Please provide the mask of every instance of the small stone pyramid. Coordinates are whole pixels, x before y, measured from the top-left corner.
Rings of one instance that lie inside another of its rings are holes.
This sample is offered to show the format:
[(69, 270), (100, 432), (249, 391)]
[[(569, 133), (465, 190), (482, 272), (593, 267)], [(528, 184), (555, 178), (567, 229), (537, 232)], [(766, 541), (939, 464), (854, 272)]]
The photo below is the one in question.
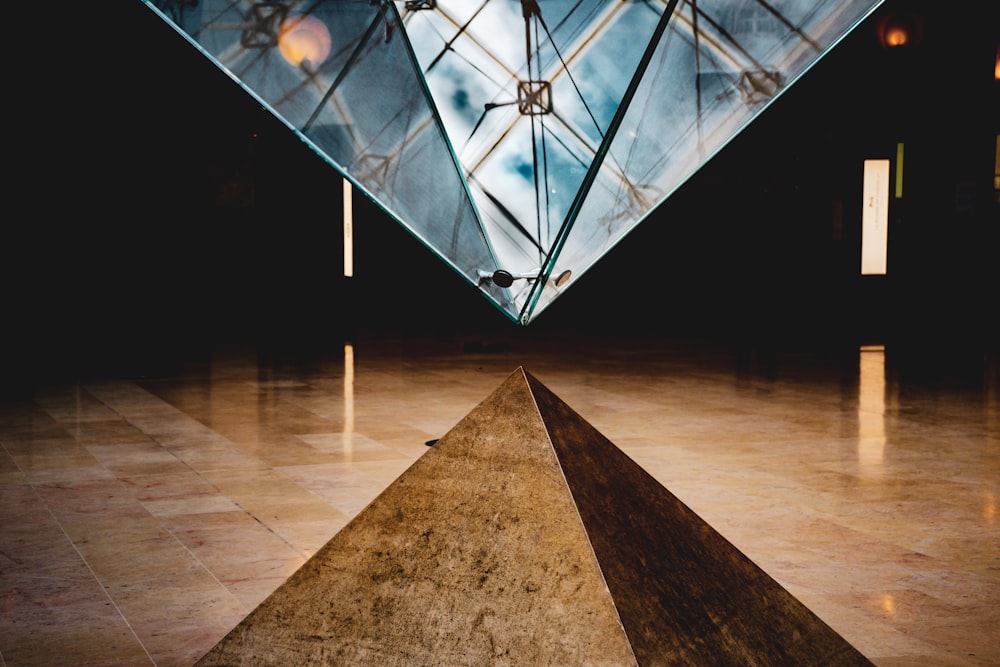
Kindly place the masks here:
[(368, 665), (413, 667), (419, 665), (872, 665), (868, 660), (531, 375), (520, 368), (444, 436), (197, 663), (201, 665)]

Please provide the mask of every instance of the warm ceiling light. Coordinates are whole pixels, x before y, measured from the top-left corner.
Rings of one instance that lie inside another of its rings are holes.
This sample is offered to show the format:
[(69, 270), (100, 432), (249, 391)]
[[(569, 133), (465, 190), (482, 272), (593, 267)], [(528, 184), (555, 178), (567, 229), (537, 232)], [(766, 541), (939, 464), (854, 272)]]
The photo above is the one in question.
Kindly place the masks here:
[(884, 38), (884, 44), (889, 47), (903, 46), (909, 41), (910, 37), (909, 33), (903, 26), (897, 25), (890, 25), (887, 29), (883, 36)]
[(319, 66), (329, 55), (331, 47), (331, 38), (328, 28), (322, 21), (311, 15), (289, 17), (282, 22), (278, 37), (278, 47), (285, 60), (297, 67), (305, 63), (314, 68)]
[(884, 48), (891, 49), (906, 46), (914, 46), (919, 42), (922, 35), (922, 22), (918, 16), (908, 13), (891, 13), (882, 18), (878, 25), (878, 38)]

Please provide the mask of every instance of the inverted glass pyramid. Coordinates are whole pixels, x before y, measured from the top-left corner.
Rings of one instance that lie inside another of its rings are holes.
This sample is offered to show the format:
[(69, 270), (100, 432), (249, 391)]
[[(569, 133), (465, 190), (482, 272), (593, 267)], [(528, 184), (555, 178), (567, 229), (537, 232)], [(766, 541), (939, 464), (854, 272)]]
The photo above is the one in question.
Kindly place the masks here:
[(780, 94), (882, 2), (875, 0), (409, 0), (142, 0), (298, 134), (304, 141), (513, 320), (527, 325)]

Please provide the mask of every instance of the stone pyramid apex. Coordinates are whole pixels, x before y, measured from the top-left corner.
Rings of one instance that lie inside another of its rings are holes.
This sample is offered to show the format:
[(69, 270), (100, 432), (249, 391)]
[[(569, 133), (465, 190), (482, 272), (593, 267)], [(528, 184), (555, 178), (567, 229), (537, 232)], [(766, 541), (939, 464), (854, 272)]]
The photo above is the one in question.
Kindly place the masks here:
[(431, 665), (871, 665), (869, 661), (522, 367), (518, 368), (220, 642), (198, 664), (310, 665), (314, 664)]

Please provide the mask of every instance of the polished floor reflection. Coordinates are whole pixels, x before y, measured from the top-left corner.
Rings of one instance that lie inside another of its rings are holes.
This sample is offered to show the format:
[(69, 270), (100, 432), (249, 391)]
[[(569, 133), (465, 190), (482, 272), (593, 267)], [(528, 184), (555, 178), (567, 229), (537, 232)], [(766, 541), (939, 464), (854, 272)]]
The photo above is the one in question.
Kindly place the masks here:
[(0, 656), (2, 665), (191, 665), (393, 480), (516, 369), (522, 365), (878, 666), (1000, 665), (1000, 408), (996, 358), (986, 355), (975, 369), (921, 373), (897, 365), (890, 349), (874, 346), (823, 355), (722, 347), (662, 340), (561, 339), (527, 336), (513, 340), (373, 338), (330, 347), (323, 356), (284, 358), (250, 348), (224, 350), (156, 376), (96, 378), (73, 384), (48, 385), (0, 403)]

